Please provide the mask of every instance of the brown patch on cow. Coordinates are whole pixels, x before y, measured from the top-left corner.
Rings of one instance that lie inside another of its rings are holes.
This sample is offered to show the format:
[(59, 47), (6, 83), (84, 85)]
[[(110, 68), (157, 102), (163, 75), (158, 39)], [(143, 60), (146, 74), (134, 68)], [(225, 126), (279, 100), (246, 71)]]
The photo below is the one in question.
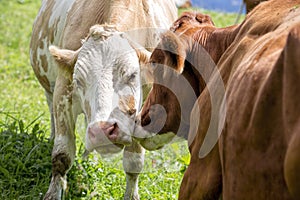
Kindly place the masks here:
[(130, 116), (136, 113), (135, 105), (135, 101), (134, 96), (130, 95), (123, 95), (125, 96), (121, 96), (119, 102), (119, 107), (122, 112), (126, 113)]
[(51, 88), (50, 83), (46, 75), (41, 75), (40, 68), (34, 68), (34, 72), (38, 80), (43, 87), (47, 92), (51, 94), (54, 91), (51, 91)]
[(58, 154), (53, 156), (52, 161), (52, 171), (53, 175), (52, 176), (60, 175), (61, 177), (65, 176), (65, 175), (67, 171), (70, 167), (71, 163), (71, 160), (69, 156), (64, 153), (58, 153)]
[(41, 62), (41, 66), (42, 66), (45, 73), (48, 71), (48, 64), (46, 55), (41, 55), (40, 58)]
[[(32, 38), (30, 44), (30, 49), (32, 53), (32, 57), (31, 64), (36, 76), (41, 84), (45, 89), (47, 92), (51, 93), (54, 91), (51, 91), (50, 84), (50, 80), (48, 80), (47, 75), (40, 75), (44, 73), (42, 73), (40, 67), (42, 67), (44, 72), (47, 73), (49, 69), (48, 63), (46, 55), (38, 55), (38, 48), (43, 49), (48, 52), (48, 49), (44, 49), (45, 47), (44, 43), (45, 41), (48, 45), (49, 44), (53, 43), (54, 39), (54, 34), (58, 24), (59, 20), (56, 21), (53, 27), (48, 27), (49, 23), (45, 23), (46, 21), (48, 22), (51, 16), (51, 12), (55, 4), (55, 1), (47, 1), (46, 4), (46, 9), (41, 13), (40, 14), (36, 20), (34, 26), (33, 25)], [(43, 16), (44, 17), (39, 17), (39, 16)], [(51, 80), (51, 81), (55, 81), (56, 80)]]

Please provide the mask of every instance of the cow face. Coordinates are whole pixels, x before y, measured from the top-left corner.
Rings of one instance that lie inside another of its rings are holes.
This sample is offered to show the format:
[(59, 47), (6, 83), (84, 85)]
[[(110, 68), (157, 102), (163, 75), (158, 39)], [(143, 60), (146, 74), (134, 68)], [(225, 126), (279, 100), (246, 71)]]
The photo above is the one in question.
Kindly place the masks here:
[(78, 51), (60, 50), (54, 47), (49, 48), (53, 56), (62, 64), (73, 66), (73, 106), (76, 113), (79, 108), (85, 114), (88, 124), (86, 135), (86, 150), (91, 151), (94, 149), (101, 153), (111, 153), (120, 151), (124, 145), (131, 144), (131, 137), (130, 135), (133, 131), (134, 125), (133, 120), (127, 120), (134, 117), (140, 102), (140, 74), (138, 54), (129, 43), (124, 34), (117, 31), (113, 27), (97, 25), (91, 28), (89, 36)]

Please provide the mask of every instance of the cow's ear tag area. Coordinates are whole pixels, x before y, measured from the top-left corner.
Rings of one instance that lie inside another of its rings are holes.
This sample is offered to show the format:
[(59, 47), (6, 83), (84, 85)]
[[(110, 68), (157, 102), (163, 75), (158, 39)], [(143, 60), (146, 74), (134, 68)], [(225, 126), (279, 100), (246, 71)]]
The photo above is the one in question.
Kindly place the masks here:
[(161, 43), (161, 47), (165, 55), (168, 60), (168, 63), (164, 63), (170, 65), (174, 70), (180, 74), (182, 73), (184, 69), (184, 65), (186, 57), (186, 49), (184, 45), (181, 41), (179, 37), (170, 31), (165, 33), (161, 36), (162, 40)]
[(72, 70), (73, 70), (74, 67), (77, 60), (80, 49), (79, 49), (76, 51), (64, 49), (59, 49), (59, 48), (55, 46), (51, 46), (50, 45), (49, 50), (51, 54), (54, 58), (61, 66), (66, 67)]

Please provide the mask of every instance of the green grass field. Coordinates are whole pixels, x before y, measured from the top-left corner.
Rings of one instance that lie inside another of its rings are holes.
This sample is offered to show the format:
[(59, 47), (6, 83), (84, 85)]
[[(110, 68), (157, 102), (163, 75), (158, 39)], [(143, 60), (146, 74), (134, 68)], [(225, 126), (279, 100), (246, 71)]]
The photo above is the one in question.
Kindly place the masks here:
[[(6, 200), (17, 199), (41, 199), (47, 189), (51, 176), (51, 156), (52, 142), (48, 141), (50, 126), (49, 114), (43, 90), (35, 77), (30, 65), (29, 56), (29, 44), (32, 25), (42, 0), (0, 0), (0, 192), (0, 199)], [(121, 199), (125, 190), (125, 176), (122, 169), (121, 154), (112, 158), (102, 158), (96, 154), (91, 154), (86, 161), (81, 159), (84, 148), (82, 141), (84, 129), (79, 123), (77, 142), (77, 158), (68, 175), (68, 185), (66, 199)], [(153, 152), (147, 152), (144, 172), (140, 175), (140, 193), (141, 199), (161, 200), (176, 199), (182, 176), (189, 162), (189, 156), (185, 142), (171, 144), (161, 150)], [(237, 15), (205, 11), (200, 9), (199, 11), (210, 14), (218, 27), (230, 26), (235, 22)]]

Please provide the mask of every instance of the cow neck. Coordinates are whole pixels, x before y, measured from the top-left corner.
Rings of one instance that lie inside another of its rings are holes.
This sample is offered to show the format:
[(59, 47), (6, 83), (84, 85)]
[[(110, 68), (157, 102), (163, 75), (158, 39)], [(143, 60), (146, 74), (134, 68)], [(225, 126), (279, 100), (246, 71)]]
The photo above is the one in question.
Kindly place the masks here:
[(206, 42), (203, 46), (209, 54), (214, 62), (217, 64), (223, 54), (230, 45), (231, 45), (235, 38), (240, 28), (240, 26), (236, 25), (224, 28), (215, 28), (215, 30), (211, 32), (206, 40)]
[(223, 54), (226, 50), (231, 44), (234, 40), (239, 30), (239, 26), (232, 26), (225, 28), (219, 28), (211, 27), (208, 29), (200, 29), (196, 35), (197, 36), (193, 38), (193, 42), (189, 43), (188, 48), (188, 54), (185, 63), (185, 69), (183, 75), (188, 79), (194, 90), (196, 95), (199, 96), (206, 86), (206, 84), (209, 80), (214, 70), (216, 65)]

